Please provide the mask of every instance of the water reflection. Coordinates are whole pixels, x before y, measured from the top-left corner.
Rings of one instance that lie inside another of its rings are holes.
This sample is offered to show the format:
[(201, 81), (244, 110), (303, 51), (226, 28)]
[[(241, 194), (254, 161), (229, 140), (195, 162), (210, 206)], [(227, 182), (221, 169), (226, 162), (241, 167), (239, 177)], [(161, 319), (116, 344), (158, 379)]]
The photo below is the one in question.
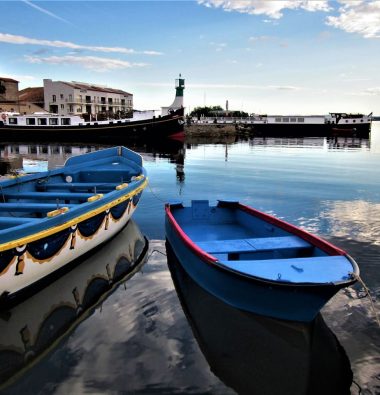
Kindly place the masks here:
[(262, 137), (260, 138), (252, 138), (248, 139), (250, 146), (266, 147), (299, 148), (311, 148), (327, 150), (345, 150), (349, 149), (360, 150), (369, 150), (371, 146), (371, 139), (345, 138), (341, 137), (331, 138), (304, 137), (292, 138), (281, 137), (275, 138)]
[[(40, 171), (51, 170), (63, 166), (68, 158), (72, 156), (80, 155), (100, 149), (109, 146), (102, 144), (98, 145), (62, 144), (33, 144), (12, 143), (5, 145), (0, 145), (0, 176), (14, 171), (21, 170), (25, 172), (33, 171), (33, 167)], [(127, 145), (127, 147), (141, 154), (146, 161), (153, 161), (157, 159), (166, 159), (171, 162), (183, 167), (180, 172), (184, 174), (183, 168), (184, 164), (185, 151), (183, 142), (171, 139), (162, 139), (164, 140), (142, 143), (132, 142)]]
[(130, 220), (125, 229), (98, 251), (83, 259), (78, 266), (25, 301), (9, 310), (0, 312), (0, 382), (4, 382), (17, 373), (21, 372), (52, 349), (56, 344), (57, 340), (68, 335), (78, 324), (94, 312), (94, 307), (108, 297), (120, 283), (130, 278), (136, 271), (140, 269), (145, 260), (148, 247), (148, 243), (133, 220)]
[(320, 315), (310, 324), (293, 323), (281, 321), (242, 312), (232, 308), (203, 290), (184, 271), (167, 244), (168, 264), (180, 301), (200, 347), (208, 362), (212, 371), (229, 387), (233, 388), (238, 394), (257, 394), (264, 395), (281, 394), (286, 395), (309, 394), (349, 394), (352, 381), (352, 374), (348, 358), (334, 335), (326, 325)]

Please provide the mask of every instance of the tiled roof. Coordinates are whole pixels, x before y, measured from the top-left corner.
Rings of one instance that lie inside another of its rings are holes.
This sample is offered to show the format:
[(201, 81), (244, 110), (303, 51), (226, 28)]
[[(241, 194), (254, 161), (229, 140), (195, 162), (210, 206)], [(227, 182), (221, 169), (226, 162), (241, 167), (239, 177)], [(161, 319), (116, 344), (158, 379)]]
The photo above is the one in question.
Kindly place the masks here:
[(7, 82), (14, 82), (18, 83), (20, 81), (15, 80), (10, 78), (0, 77), (0, 81)]
[(102, 86), (92, 84), (88, 84), (76, 82), (70, 82), (60, 81), (60, 82), (72, 87), (76, 89), (83, 89), (97, 91), (99, 92), (112, 93), (127, 95), (133, 95), (125, 91)]

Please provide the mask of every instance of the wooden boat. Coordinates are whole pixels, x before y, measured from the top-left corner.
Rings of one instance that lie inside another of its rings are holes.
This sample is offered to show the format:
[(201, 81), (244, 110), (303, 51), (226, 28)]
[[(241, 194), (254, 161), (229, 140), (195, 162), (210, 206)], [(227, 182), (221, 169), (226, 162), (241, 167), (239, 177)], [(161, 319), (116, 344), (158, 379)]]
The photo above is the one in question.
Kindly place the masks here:
[(210, 207), (207, 200), (193, 201), (191, 207), (185, 207), (180, 203), (166, 204), (166, 239), (186, 272), (203, 288), (225, 302), (239, 309), (275, 318), (305, 322), (312, 321), (323, 306), (338, 290), (354, 283), (359, 272), (358, 266), (347, 253), (316, 236), (274, 217), (236, 202), (221, 201), (215, 206)]
[(69, 158), (62, 168), (40, 173), (18, 177), (0, 182), (0, 306), (8, 306), (47, 282), (54, 276), (58, 276), (65, 266), (111, 238), (125, 226), (136, 208), (143, 190), (147, 184), (147, 177), (140, 155), (124, 147), (114, 147)]

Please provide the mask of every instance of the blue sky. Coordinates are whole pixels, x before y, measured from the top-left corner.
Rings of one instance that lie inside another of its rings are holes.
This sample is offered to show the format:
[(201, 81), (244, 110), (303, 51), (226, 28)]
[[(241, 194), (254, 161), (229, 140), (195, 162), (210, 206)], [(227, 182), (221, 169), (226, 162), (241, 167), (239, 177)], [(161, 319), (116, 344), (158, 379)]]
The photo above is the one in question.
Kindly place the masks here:
[(41, 86), (44, 78), (56, 80), (89, 82), (125, 90), (134, 94), (135, 107), (141, 109), (155, 109), (171, 104), (174, 96), (174, 81), (180, 72), (186, 81), (185, 104), (188, 110), (203, 105), (225, 105), (228, 99), (230, 109), (243, 110), (250, 113), (289, 114), (321, 114), (338, 111), (349, 112), (380, 113), (380, 1), (336, 1), (204, 0), (184, 1), (0, 1), (0, 76), (17, 79), (21, 89), (31, 86)]

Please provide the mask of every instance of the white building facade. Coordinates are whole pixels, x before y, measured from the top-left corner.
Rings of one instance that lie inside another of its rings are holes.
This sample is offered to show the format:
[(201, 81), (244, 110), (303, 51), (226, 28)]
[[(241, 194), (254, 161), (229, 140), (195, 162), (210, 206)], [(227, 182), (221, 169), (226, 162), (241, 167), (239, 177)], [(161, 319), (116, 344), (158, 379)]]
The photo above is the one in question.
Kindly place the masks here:
[(53, 81), (49, 79), (44, 79), (44, 95), (45, 109), (49, 112), (61, 115), (77, 115), (86, 114), (90, 115), (94, 118), (101, 114), (108, 116), (132, 116), (133, 108), (133, 95), (127, 92), (120, 90), (97, 85), (90, 84), (79, 82), (75, 82)]

